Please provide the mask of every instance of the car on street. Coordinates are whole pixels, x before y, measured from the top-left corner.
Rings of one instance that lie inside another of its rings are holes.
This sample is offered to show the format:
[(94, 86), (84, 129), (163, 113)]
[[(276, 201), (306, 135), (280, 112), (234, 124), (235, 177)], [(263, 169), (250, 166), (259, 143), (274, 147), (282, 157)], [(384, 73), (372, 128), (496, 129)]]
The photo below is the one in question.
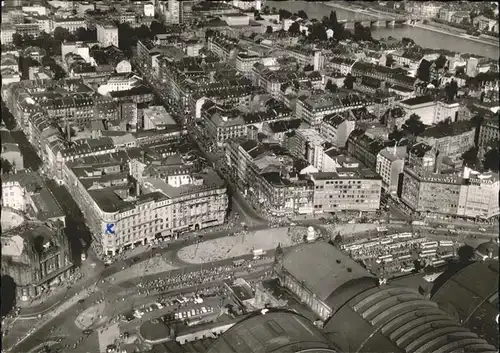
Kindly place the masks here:
[(88, 336), (89, 335), (92, 333), (92, 330), (88, 329), (84, 329), (86, 330), (83, 330), (83, 334)]
[(141, 260), (140, 259), (139, 257), (135, 257), (132, 259), (133, 263), (135, 263)]

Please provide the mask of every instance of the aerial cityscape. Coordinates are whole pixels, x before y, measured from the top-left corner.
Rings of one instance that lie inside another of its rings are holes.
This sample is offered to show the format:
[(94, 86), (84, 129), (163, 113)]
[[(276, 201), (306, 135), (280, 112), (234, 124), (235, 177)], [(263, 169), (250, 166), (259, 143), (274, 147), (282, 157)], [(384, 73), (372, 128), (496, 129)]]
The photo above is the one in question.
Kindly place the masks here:
[(499, 351), (499, 138), (499, 4), (491, 1), (445, 1), (85, 0), (1, 0), (1, 277), (2, 353), (345, 353), (493, 353)]

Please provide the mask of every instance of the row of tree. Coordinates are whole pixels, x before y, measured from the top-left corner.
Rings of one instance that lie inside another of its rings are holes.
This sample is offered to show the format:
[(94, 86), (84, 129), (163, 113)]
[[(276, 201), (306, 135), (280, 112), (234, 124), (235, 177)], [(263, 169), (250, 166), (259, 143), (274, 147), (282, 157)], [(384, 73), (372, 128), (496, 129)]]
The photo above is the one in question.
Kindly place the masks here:
[(24, 48), (32, 46), (36, 46), (44, 49), (47, 54), (52, 56), (61, 54), (61, 44), (65, 41), (95, 41), (97, 37), (95, 30), (90, 30), (82, 27), (77, 29), (74, 33), (70, 33), (67, 29), (60, 27), (56, 27), (52, 35), (42, 31), (38, 38), (31, 35), (22, 35), (16, 32), (13, 36), (13, 44), (18, 48)]
[[(369, 27), (365, 27), (358, 23), (355, 25), (354, 32), (352, 33), (344, 28), (344, 25), (338, 22), (336, 11), (331, 11), (330, 16), (324, 16), (321, 22), (313, 20), (313, 22), (308, 35), (308, 40), (313, 40), (326, 41), (328, 38), (326, 30), (330, 29), (333, 31), (333, 35), (332, 39), (338, 41), (348, 39), (352, 39), (358, 41), (373, 41), (371, 34), (371, 30)], [(304, 19), (308, 18), (306, 13), (302, 10), (294, 14), (291, 13), (285, 10), (280, 10), (280, 19), (282, 20), (295, 15)], [(293, 22), (289, 28), (289, 32), (295, 35), (303, 34), (300, 30), (300, 26), (297, 22)]]

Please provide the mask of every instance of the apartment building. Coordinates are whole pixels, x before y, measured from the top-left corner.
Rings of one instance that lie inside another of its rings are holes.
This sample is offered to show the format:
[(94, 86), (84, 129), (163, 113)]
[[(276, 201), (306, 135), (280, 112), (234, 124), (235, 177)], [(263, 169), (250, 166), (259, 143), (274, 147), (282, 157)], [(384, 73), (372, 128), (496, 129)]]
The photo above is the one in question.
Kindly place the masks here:
[(328, 212), (349, 211), (353, 210), (366, 212), (379, 210), (380, 203), (382, 181), (379, 175), (367, 169), (351, 168), (339, 168), (334, 172), (328, 172), (312, 174), (311, 178), (314, 183), (314, 213)]
[(77, 201), (81, 205), (98, 248), (105, 254), (113, 256), (125, 249), (141, 244), (145, 244), (157, 238), (175, 236), (189, 229), (196, 230), (223, 224), (228, 202), (225, 185), (214, 171), (201, 171), (184, 176), (182, 184), (170, 182), (168, 170), (163, 170), (161, 175), (150, 175), (143, 177), (132, 175), (141, 182), (138, 186), (142, 193), (130, 194), (127, 179), (128, 172), (133, 173), (139, 169), (130, 170), (128, 164), (132, 159), (141, 160), (140, 151), (128, 151), (119, 154), (104, 156), (98, 161), (88, 159), (67, 163), (65, 169), (66, 183)]
[(500, 139), (499, 126), (499, 120), (498, 116), (486, 119), (481, 124), (479, 133), (478, 146), (482, 148), (487, 148), (488, 145), (492, 143), (496, 140), (497, 145)]
[(439, 151), (441, 155), (449, 157), (453, 160), (460, 158), (462, 154), (474, 146), (475, 128), (470, 121), (456, 121), (458, 122), (442, 123), (427, 129), (419, 136), (418, 136), (416, 141), (423, 142)]
[(279, 99), (281, 95), (281, 86), (286, 83), (292, 82), (296, 82), (300, 83), (308, 81), (308, 76), (303, 72), (298, 72), (283, 68), (284, 69), (279, 69), (268, 67), (260, 63), (255, 63), (252, 68), (252, 80), (255, 86), (263, 88), (267, 93), (271, 94), (274, 98)]
[(14, 23), (15, 31), (20, 35), (29, 35), (34, 37), (38, 37), (40, 34), (40, 27), (38, 23), (16, 23), (15, 25)]
[(372, 170), (376, 170), (377, 157), (378, 153), (384, 148), (388, 146), (388, 142), (384, 142), (377, 139), (372, 138), (365, 133), (365, 131), (359, 129), (355, 129), (349, 136), (347, 143), (347, 149), (350, 155), (351, 155)]
[(207, 45), (207, 49), (213, 53), (217, 56), (223, 61), (228, 61), (236, 59), (237, 56), (240, 49), (238, 45), (239, 40), (231, 38), (220, 36), (212, 36), (208, 38)]
[(223, 106), (210, 101), (202, 106), (203, 127), (202, 131), (208, 139), (219, 146), (221, 146), (230, 139), (247, 136), (249, 133), (249, 128), (254, 127), (258, 132), (262, 131), (264, 123), (268, 123), (278, 121), (286, 121), (292, 119), (291, 111), (283, 107), (275, 107), (264, 112), (250, 113), (244, 113), (240, 110), (231, 108), (231, 106)]
[(351, 72), (352, 76), (366, 76), (385, 81), (390, 84), (394, 86), (399, 86), (410, 90), (414, 90), (415, 84), (417, 79), (414, 77), (408, 76), (405, 70), (400, 68), (394, 69), (385, 66), (377, 65), (360, 61), (358, 61), (353, 64)]
[(60, 27), (66, 29), (70, 32), (75, 32), (78, 28), (83, 28), (87, 29), (87, 25), (84, 18), (72, 17), (68, 17), (70, 18), (57, 18), (53, 20), (53, 24), (52, 26), (54, 29), (58, 27)]
[(472, 24), (477, 28), (482, 31), (482, 30), (489, 31), (494, 31), (495, 24), (497, 27), (497, 34), (498, 32), (498, 20), (496, 19), (486, 17), (486, 16), (481, 15), (476, 17), (472, 20)]
[(97, 39), (102, 47), (106, 47), (112, 45), (118, 47), (119, 45), (118, 28), (114, 25), (110, 23), (97, 23), (96, 25), (97, 35)]
[(339, 73), (344, 76), (351, 73), (353, 67), (357, 60), (353, 59), (340, 57), (333, 57), (324, 64), (325, 68), (330, 69), (334, 71)]
[(41, 221), (47, 221), (54, 222), (58, 221), (65, 225), (65, 215), (56, 199), (45, 183), (37, 173), (31, 172), (21, 172), (13, 174), (7, 174), (2, 177), (2, 207), (8, 208), (29, 214)]
[(308, 128), (310, 129), (297, 129), (289, 140), (288, 147), (294, 157), (307, 160), (312, 166), (320, 171), (329, 172), (335, 170), (335, 162), (326, 152), (333, 146), (322, 137), (317, 130)]
[(382, 178), (382, 186), (390, 194), (396, 195), (398, 191), (399, 181), (404, 169), (406, 154), (406, 147), (395, 147), (387, 147), (383, 149), (377, 154), (376, 171)]
[(346, 118), (342, 115), (334, 113), (336, 114), (330, 114), (325, 116), (319, 127), (321, 135), (329, 142), (333, 144), (336, 148), (344, 148), (351, 133), (355, 128), (356, 124), (354, 120)]
[(312, 126), (317, 126), (321, 124), (325, 116), (331, 114), (338, 113), (349, 110), (363, 107), (366, 103), (362, 98), (354, 94), (344, 95), (343, 96), (339, 94), (335, 95), (327, 93), (322, 93), (309, 96), (304, 96), (298, 97), (296, 105), (296, 116)]
[(16, 32), (16, 30), (13, 26), (7, 25), (2, 24), (1, 27), (0, 34), (1, 32), (1, 42), (5, 44), (9, 44), (13, 42), (13, 37)]
[(262, 209), (274, 215), (297, 214), (307, 214), (313, 212), (313, 198), (314, 186), (311, 180), (304, 174), (299, 173), (308, 166), (294, 159), (287, 150), (277, 145), (261, 144), (253, 140), (243, 139), (239, 141), (234, 140), (230, 142), (226, 148), (226, 159), (231, 175), (237, 180), (239, 188), (254, 202), (260, 205)]
[(398, 103), (398, 106), (402, 108), (407, 114), (394, 122), (396, 127), (397, 125), (399, 129), (409, 117), (414, 114), (418, 115), (421, 119), (422, 123), (426, 125), (433, 125), (446, 120), (447, 118), (451, 118), (452, 122), (458, 120), (458, 112), (460, 108), (460, 104), (458, 102), (452, 103), (448, 103), (440, 100), (436, 100), (429, 96), (421, 96), (404, 100)]
[(489, 173), (481, 174), (464, 171), (463, 176), (458, 173), (450, 174), (445, 174), (426, 172), (407, 166), (404, 171), (401, 200), (416, 213), (429, 213), (439, 215), (457, 216), (471, 218), (489, 219), (499, 215), (498, 201), (499, 187), (498, 174)]
[(257, 55), (253, 55), (245, 53), (239, 53), (236, 57), (236, 69), (241, 72), (251, 72), (254, 64), (260, 61), (260, 57)]

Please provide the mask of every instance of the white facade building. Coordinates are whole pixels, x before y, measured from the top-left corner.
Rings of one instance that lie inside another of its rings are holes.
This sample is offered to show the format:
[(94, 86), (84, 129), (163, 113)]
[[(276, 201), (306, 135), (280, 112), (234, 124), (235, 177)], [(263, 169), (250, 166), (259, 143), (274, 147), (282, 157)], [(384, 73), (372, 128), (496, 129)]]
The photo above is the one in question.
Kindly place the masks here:
[(117, 47), (119, 46), (118, 28), (112, 24), (96, 24), (97, 34), (97, 39), (101, 46), (106, 47), (113, 45)]

